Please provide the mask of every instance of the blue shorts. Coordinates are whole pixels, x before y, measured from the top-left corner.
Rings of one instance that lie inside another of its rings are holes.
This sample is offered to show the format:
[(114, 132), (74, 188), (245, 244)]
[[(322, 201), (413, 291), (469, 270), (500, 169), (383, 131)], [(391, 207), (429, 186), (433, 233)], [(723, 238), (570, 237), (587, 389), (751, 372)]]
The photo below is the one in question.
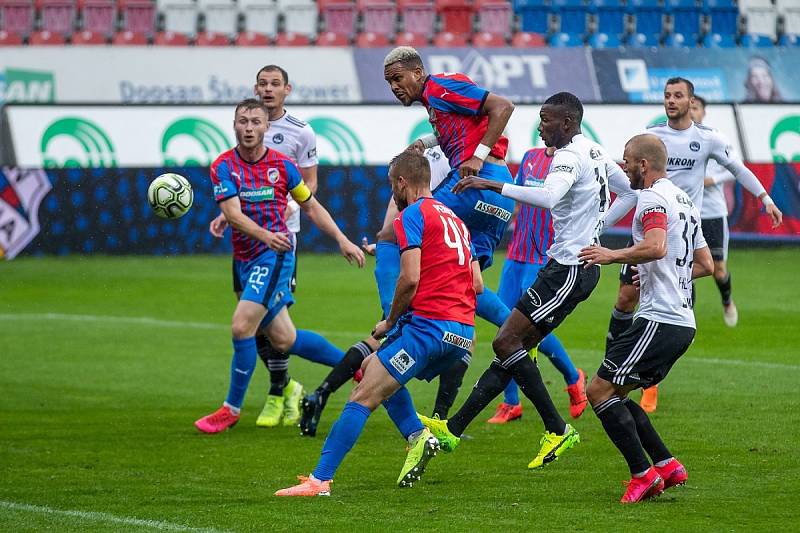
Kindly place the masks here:
[(474, 327), (452, 321), (433, 320), (408, 313), (401, 317), (393, 329), (389, 331), (386, 339), (377, 352), (378, 358), (388, 371), (403, 386), (414, 377), (423, 380), (430, 381), (467, 355), (473, 339)]
[(524, 292), (533, 284), (537, 277), (538, 273), (546, 264), (538, 264), (526, 263), (506, 258), (503, 267), (497, 294), (500, 299), (509, 309), (513, 309)]
[[(471, 234), (471, 238), (482, 270), (492, 265), (494, 251), (502, 239), (514, 209), (515, 201), (492, 191), (471, 189), (455, 195), (451, 190), (459, 179), (458, 170), (454, 168), (446, 179), (433, 192), (434, 198), (449, 207), (465, 223)], [(489, 163), (485, 163), (479, 173), (479, 177), (506, 183), (514, 183), (507, 166)]]
[(241, 288), (240, 300), (246, 300), (261, 304), (266, 308), (267, 313), (261, 324), (261, 328), (268, 325), (281, 310), (285, 306), (290, 306), (295, 302), (290, 287), (291, 280), (294, 270), (294, 253), (278, 253), (268, 250), (250, 261), (242, 261), (234, 259), (233, 264), (234, 280), (238, 280), (238, 285), (234, 282), (235, 288)]

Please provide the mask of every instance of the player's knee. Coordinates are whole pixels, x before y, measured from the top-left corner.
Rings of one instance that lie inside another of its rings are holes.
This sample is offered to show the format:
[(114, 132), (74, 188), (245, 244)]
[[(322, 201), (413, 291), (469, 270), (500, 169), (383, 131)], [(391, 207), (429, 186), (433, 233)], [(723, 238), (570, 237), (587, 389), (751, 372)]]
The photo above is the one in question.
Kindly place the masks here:
[(609, 382), (595, 375), (589, 384), (586, 390), (587, 399), (592, 406), (595, 406), (611, 397), (614, 393), (614, 388)]
[(270, 334), (270, 342), (275, 349), (280, 352), (288, 353), (294, 344), (294, 338), (288, 335), (284, 334)]
[(620, 287), (620, 288), (615, 306), (619, 311), (626, 312), (634, 312), (638, 301), (638, 295), (634, 286), (625, 284)]
[(239, 316), (234, 316), (232, 323), (232, 336), (236, 339), (241, 339), (251, 337), (255, 335), (257, 327), (257, 325), (252, 325), (245, 317)]
[(502, 359), (512, 354), (521, 347), (519, 340), (514, 336), (501, 330), (496, 336), (492, 343), (493, 350), (496, 355)]
[(373, 411), (382, 403), (382, 399), (378, 398), (374, 390), (359, 383), (356, 386), (351, 393), (349, 400), (350, 402), (354, 402), (364, 406)]

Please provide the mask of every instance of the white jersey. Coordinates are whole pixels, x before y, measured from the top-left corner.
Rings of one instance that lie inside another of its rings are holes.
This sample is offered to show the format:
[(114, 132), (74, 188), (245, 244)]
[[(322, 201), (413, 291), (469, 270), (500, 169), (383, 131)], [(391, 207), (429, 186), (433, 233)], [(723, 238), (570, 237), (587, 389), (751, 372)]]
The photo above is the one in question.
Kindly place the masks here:
[[(704, 187), (702, 205), (700, 209), (701, 219), (714, 219), (728, 217), (728, 208), (724, 193), (724, 182), (736, 180), (732, 173), (714, 160), (709, 160), (706, 169), (706, 177), (713, 179), (716, 184)], [(728, 147), (731, 157), (739, 158), (732, 146), (724, 135), (720, 133), (720, 136), (728, 143)]]
[(431, 175), (430, 189), (433, 190), (446, 179), (451, 170), (448, 160), (444, 154), (438, 146), (436, 146), (425, 150), (424, 155), (428, 160), (430, 165)]
[(582, 134), (578, 134), (565, 146), (555, 151), (547, 178), (557, 175), (570, 182), (570, 188), (566, 193), (551, 209), (554, 233), (554, 240), (547, 253), (553, 259), (563, 265), (579, 265), (578, 254), (581, 249), (597, 241), (601, 218), (610, 203), (610, 197), (607, 177), (612, 167), (619, 168), (600, 145), (588, 139)]
[[(311, 126), (284, 111), (283, 116), (274, 121), (270, 121), (268, 130), (264, 139), (264, 145), (281, 153), (292, 159), (299, 168), (308, 168), (318, 165), (315, 134)], [(299, 207), (289, 195), (289, 205), (293, 207), (294, 211), (287, 221), (287, 228), (293, 233), (300, 232), (300, 216)]]
[(656, 181), (651, 187), (640, 192), (632, 227), (633, 240), (636, 245), (644, 239), (644, 227), (654, 219), (666, 217), (666, 236), (667, 254), (661, 259), (638, 265), (640, 281), (640, 305), (635, 316), (657, 322), (695, 328), (695, 319), (692, 307), (692, 270), (694, 250), (706, 247), (706, 242), (702, 233), (699, 212), (687, 194), (669, 180), (663, 178)]

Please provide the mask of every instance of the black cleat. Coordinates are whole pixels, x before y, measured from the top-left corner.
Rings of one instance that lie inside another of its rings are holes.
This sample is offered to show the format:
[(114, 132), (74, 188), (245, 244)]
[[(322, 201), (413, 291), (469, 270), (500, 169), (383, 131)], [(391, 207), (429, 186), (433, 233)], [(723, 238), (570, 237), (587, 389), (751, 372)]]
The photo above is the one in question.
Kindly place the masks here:
[(301, 416), (299, 426), (301, 431), (301, 435), (312, 437), (316, 435), (317, 427), (328, 398), (315, 391), (315, 392), (305, 396), (301, 402)]

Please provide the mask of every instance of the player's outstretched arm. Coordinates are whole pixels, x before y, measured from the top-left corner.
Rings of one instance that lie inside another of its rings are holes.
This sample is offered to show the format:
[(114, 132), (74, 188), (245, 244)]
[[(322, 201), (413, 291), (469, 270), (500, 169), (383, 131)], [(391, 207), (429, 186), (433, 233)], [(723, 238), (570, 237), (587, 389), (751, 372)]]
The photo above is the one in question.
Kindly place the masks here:
[(219, 202), (219, 205), (226, 220), (231, 227), (247, 236), (265, 243), (273, 250), (277, 252), (285, 252), (292, 250), (292, 244), (287, 234), (270, 232), (260, 226), (241, 211), (241, 204), (238, 196), (234, 196)]
[(609, 189), (617, 195), (611, 204), (611, 207), (607, 210), (603, 219), (604, 228), (606, 229), (614, 225), (636, 206), (638, 199), (638, 193), (630, 187), (630, 181), (620, 167), (614, 162), (609, 160), (606, 166)]
[(312, 196), (300, 204), (302, 209), (315, 225), (324, 233), (336, 241), (340, 249), (341, 254), (352, 264), (355, 260), (359, 267), (363, 267), (365, 260), (363, 251), (348, 239), (339, 228), (327, 210)]
[(635, 265), (649, 262), (663, 258), (667, 254), (666, 239), (666, 230), (661, 228), (652, 228), (646, 232), (643, 240), (631, 247), (618, 250), (613, 250), (599, 246), (591, 246), (583, 248), (578, 255), (579, 260), (585, 263), (585, 269), (595, 265), (606, 265), (614, 263)]

